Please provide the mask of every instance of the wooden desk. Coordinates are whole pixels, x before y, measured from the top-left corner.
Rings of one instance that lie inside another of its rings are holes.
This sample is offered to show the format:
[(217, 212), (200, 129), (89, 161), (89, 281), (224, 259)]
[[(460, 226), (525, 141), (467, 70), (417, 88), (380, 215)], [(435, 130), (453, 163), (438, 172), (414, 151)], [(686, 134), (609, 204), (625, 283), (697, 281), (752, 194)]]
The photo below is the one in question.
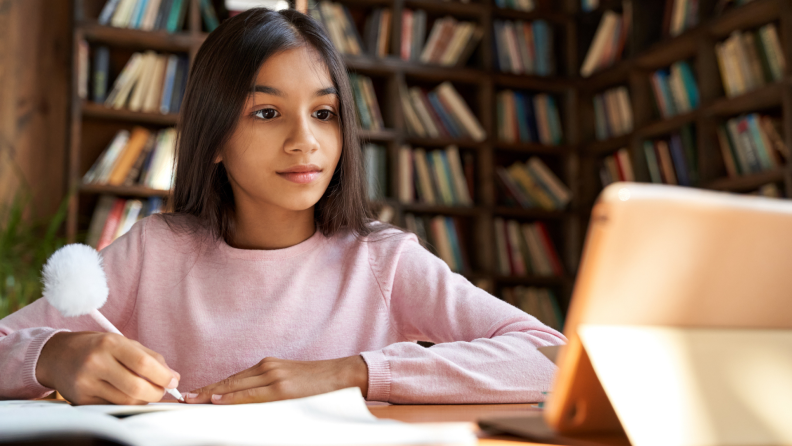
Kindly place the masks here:
[(532, 415), (541, 417), (541, 410), (534, 404), (495, 404), (491, 405), (368, 405), (370, 412), (378, 418), (384, 418), (413, 423), (430, 422), (471, 422), (471, 428), (480, 438), (479, 445), (486, 446), (526, 445), (535, 444), (517, 437), (505, 435), (490, 435), (480, 430), (476, 423), (480, 418), (502, 417), (520, 417)]
[[(495, 435), (481, 430), (478, 426), (477, 421), (483, 419), (521, 417), (542, 417), (542, 410), (535, 404), (503, 404), (481, 405), (376, 405), (376, 403), (367, 403), (368, 408), (371, 413), (378, 418), (393, 419), (409, 423), (444, 422), (466, 422), (471, 424), (471, 429), (479, 438), (479, 446), (499, 446), (548, 445), (544, 443), (536, 443), (516, 436), (506, 435)], [(564, 444), (572, 446), (630, 446), (629, 439), (623, 434), (614, 434), (584, 435), (572, 437), (553, 437), (557, 444)]]

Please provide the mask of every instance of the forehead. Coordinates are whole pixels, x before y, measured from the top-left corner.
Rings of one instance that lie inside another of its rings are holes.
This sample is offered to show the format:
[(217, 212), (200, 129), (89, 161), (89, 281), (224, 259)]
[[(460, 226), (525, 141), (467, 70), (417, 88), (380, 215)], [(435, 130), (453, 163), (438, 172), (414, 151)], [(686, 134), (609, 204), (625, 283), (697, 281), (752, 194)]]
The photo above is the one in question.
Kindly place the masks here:
[(312, 93), (318, 89), (334, 86), (328, 69), (319, 52), (309, 45), (299, 47), (279, 52), (269, 57), (260, 67), (256, 77), (256, 85), (264, 85), (274, 87), (288, 94), (292, 92), (297, 93)]

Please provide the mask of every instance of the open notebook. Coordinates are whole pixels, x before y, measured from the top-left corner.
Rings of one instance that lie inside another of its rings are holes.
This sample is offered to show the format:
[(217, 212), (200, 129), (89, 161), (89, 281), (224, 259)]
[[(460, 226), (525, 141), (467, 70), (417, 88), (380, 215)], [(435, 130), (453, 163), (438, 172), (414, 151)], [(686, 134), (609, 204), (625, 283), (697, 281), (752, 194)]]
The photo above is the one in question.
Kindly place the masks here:
[(144, 406), (77, 406), (39, 401), (0, 401), (0, 442), (57, 438), (71, 436), (89, 436), (131, 445), (160, 445), (185, 446), (218, 444), (233, 445), (311, 445), (475, 444), (477, 440), (467, 423), (408, 424), (392, 420), (379, 420), (369, 412), (358, 388), (349, 388), (311, 397), (277, 402), (231, 406), (193, 405), (163, 403)]

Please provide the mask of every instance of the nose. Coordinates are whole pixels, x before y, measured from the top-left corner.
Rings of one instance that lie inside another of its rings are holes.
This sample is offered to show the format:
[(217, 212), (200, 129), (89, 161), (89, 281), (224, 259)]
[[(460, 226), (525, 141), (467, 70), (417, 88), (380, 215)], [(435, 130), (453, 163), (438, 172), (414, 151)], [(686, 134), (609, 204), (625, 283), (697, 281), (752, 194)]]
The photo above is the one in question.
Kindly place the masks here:
[(313, 133), (311, 126), (311, 116), (303, 116), (294, 121), (288, 137), (284, 143), (284, 150), (288, 153), (295, 153), (300, 152), (310, 154), (319, 149), (319, 144)]

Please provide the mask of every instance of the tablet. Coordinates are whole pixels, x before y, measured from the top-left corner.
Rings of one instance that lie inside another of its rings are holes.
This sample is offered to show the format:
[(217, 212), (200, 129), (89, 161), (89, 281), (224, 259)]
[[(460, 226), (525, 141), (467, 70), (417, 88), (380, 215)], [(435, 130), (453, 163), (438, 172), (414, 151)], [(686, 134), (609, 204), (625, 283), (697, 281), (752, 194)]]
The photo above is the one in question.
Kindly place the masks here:
[[(583, 254), (569, 309), (564, 332), (569, 341), (558, 357), (559, 370), (545, 413), (545, 421), (556, 432), (564, 434), (620, 431), (622, 426), (595, 372), (580, 335), (582, 326), (696, 328), (696, 335), (715, 329), (781, 330), (782, 335), (792, 328), (792, 201), (662, 185), (615, 183), (604, 189), (593, 208)], [(612, 354), (628, 358), (632, 353), (625, 341), (623, 346), (611, 345)]]

